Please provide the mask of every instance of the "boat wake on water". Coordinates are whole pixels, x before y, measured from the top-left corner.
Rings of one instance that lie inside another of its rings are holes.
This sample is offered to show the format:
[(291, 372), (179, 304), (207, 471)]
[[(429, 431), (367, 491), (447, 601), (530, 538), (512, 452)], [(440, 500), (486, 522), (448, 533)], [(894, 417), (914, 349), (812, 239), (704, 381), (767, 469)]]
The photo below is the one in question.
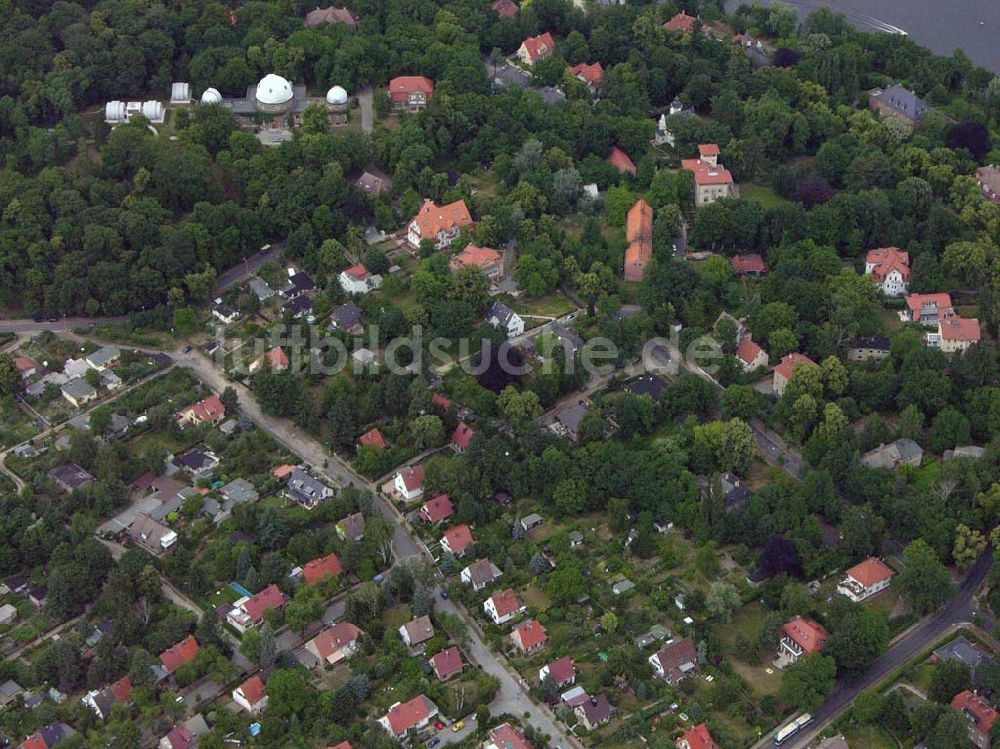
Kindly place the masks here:
[(862, 12), (846, 4), (827, 0), (823, 2), (814, 2), (798, 0), (782, 0), (788, 5), (809, 10), (815, 10), (822, 6), (828, 7), (833, 11), (841, 14), (860, 26), (867, 26), (884, 33), (908, 36), (908, 32), (901, 28)]

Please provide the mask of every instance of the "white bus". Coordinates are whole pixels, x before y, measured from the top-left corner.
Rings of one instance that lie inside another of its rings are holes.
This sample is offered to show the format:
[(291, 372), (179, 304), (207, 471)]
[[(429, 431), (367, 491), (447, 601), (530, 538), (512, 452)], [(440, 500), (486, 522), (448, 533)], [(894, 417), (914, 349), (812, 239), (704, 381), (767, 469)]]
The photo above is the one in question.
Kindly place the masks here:
[(774, 745), (779, 746), (797, 733), (803, 727), (812, 722), (813, 718), (809, 713), (804, 714), (781, 729), (774, 734)]

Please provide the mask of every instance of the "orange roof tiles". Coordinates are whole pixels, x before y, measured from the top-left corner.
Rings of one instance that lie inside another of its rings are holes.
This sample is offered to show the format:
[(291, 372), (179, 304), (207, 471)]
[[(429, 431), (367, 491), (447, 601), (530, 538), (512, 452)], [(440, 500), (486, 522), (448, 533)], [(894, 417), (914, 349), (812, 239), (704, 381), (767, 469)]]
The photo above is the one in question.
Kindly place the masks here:
[(307, 562), (303, 567), (303, 578), (307, 584), (312, 584), (320, 581), (328, 577), (333, 577), (339, 575), (342, 571), (342, 566), (336, 554), (332, 553), (325, 556)]
[(670, 30), (681, 31), (687, 34), (693, 33), (697, 19), (683, 12), (679, 12), (664, 24), (663, 28)]
[(386, 447), (386, 443), (378, 428), (374, 428), (359, 438), (359, 444), (369, 446), (379, 449), (383, 449)]
[(464, 551), (475, 542), (472, 535), (471, 530), (467, 524), (462, 524), (446, 530), (443, 535), (443, 540), (446, 541), (451, 553), (457, 555)]
[(825, 644), (829, 637), (825, 629), (819, 624), (811, 619), (796, 616), (784, 624), (782, 628), (784, 634), (800, 646), (805, 653), (819, 652)]
[(187, 637), (162, 653), (159, 658), (167, 673), (171, 674), (182, 666), (193, 661), (196, 657), (199, 651), (199, 646), (197, 641), (192, 635), (188, 635)]
[(646, 201), (640, 198), (628, 212), (626, 223), (626, 240), (628, 244), (625, 255), (624, 270), (625, 281), (642, 281), (645, 269), (652, 257), (653, 209)]
[(254, 675), (249, 678), (240, 685), (239, 690), (250, 705), (255, 705), (262, 700), (265, 694), (265, 689), (264, 684), (259, 675)]
[(847, 570), (846, 575), (857, 581), (866, 588), (894, 576), (895, 572), (881, 561), (874, 557), (871, 557)]
[(682, 168), (693, 173), (696, 185), (714, 185), (733, 184), (734, 180), (730, 172), (722, 166), (714, 165), (700, 159), (682, 159), (681, 164)]
[(434, 90), (434, 83), (431, 79), (424, 76), (399, 76), (390, 80), (389, 85), (389, 92), (393, 101), (400, 102), (407, 102), (411, 93), (419, 92), (423, 92), (428, 100), (432, 97)]
[(617, 146), (613, 146), (607, 160), (607, 161), (617, 168), (620, 173), (628, 173), (634, 176), (636, 173), (636, 166), (626, 153)]
[(412, 221), (417, 225), (421, 238), (434, 239), (442, 232), (473, 224), (471, 215), (464, 201), (460, 200), (439, 207), (432, 200), (426, 200)]
[(883, 247), (870, 250), (866, 256), (866, 263), (874, 266), (871, 273), (874, 279), (880, 283), (893, 271), (899, 271), (904, 281), (908, 280), (910, 273), (908, 253), (900, 250), (895, 247)]
[(817, 367), (818, 365), (805, 355), (798, 353), (792, 353), (783, 357), (781, 361), (774, 369), (775, 373), (780, 374), (787, 381), (791, 381), (794, 369), (797, 365), (803, 365)]
[(736, 348), (735, 355), (748, 366), (763, 352), (763, 349), (749, 338), (743, 338)]
[(589, 85), (594, 86), (599, 85), (603, 79), (603, 67), (600, 62), (591, 64), (581, 63), (571, 67), (570, 70), (574, 76), (580, 78)]
[(550, 32), (546, 32), (537, 36), (524, 39), (522, 45), (528, 57), (528, 61), (532, 64), (551, 55), (555, 50), (555, 42)]
[(972, 318), (965, 318), (955, 315), (939, 321), (939, 325), (942, 339), (952, 341), (967, 341), (978, 342), (981, 338), (981, 328), (978, 319)]

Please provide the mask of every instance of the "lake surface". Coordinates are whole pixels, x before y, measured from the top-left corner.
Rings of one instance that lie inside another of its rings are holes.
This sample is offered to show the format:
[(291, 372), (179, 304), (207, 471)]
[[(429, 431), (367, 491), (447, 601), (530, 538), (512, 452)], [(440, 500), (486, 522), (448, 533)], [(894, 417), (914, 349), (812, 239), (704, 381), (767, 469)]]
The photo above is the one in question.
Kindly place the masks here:
[[(949, 56), (957, 48), (962, 48), (974, 63), (1000, 74), (1000, 0), (863, 0), (781, 0), (785, 4), (797, 9), (803, 17), (812, 11), (825, 5), (835, 12), (842, 13), (860, 30), (905, 31), (918, 43), (941, 55)], [(731, 10), (740, 4), (738, 0), (731, 0), (726, 4)]]

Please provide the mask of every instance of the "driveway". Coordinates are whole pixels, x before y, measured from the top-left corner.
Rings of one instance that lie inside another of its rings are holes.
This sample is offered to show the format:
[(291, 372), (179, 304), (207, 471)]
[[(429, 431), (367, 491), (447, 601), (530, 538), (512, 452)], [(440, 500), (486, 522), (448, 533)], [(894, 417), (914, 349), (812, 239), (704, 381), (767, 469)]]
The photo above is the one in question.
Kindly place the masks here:
[(370, 86), (366, 86), (358, 92), (359, 107), (361, 114), (362, 129), (366, 133), (372, 132), (374, 119), (373, 104), (373, 93)]

